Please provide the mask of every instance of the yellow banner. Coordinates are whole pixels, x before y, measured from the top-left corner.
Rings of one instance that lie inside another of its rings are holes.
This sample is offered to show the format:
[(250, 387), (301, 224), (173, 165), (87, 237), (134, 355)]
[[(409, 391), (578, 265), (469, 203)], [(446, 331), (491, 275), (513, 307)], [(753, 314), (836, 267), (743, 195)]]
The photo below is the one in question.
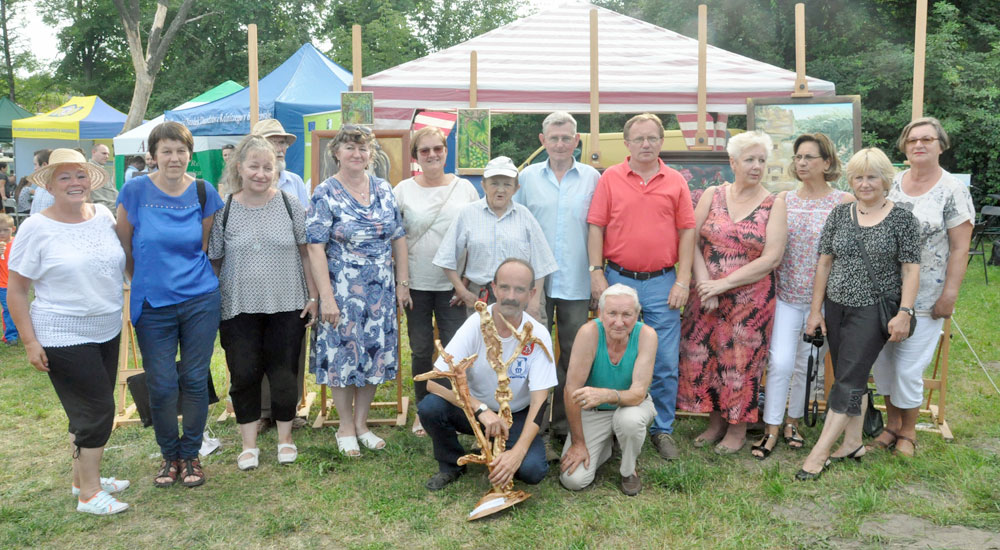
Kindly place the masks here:
[(61, 106), (47, 113), (29, 118), (19, 119), (12, 121), (12, 134), (14, 138), (28, 138), (74, 140), (78, 140), (80, 124), (91, 112), (98, 96), (86, 96), (84, 97), (73, 97)]

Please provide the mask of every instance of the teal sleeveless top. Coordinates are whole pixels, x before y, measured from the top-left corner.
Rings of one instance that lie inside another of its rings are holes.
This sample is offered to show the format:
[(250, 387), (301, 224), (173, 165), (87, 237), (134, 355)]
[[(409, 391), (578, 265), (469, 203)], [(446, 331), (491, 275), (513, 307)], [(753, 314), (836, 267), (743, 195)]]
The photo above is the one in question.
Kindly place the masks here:
[[(621, 391), (629, 389), (632, 383), (634, 365), (638, 352), (639, 336), (643, 322), (637, 322), (631, 332), (626, 350), (618, 364), (613, 364), (609, 358), (604, 327), (599, 319), (595, 319), (599, 332), (597, 349), (593, 365), (589, 376), (586, 382), (586, 386), (612, 389)], [(617, 405), (606, 403), (598, 406), (596, 410), (617, 410)]]

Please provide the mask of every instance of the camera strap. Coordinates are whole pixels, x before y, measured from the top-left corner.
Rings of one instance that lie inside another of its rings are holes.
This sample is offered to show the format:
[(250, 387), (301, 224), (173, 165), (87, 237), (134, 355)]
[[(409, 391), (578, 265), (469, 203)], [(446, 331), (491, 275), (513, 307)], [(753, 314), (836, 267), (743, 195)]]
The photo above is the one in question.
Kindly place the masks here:
[(810, 407), (811, 387), (812, 382), (816, 379), (816, 372), (819, 363), (821, 346), (811, 345), (807, 363), (807, 369), (805, 381), (804, 404), (804, 412), (803, 421), (806, 426), (813, 427), (816, 425), (818, 414), (818, 400), (813, 400), (812, 407)]

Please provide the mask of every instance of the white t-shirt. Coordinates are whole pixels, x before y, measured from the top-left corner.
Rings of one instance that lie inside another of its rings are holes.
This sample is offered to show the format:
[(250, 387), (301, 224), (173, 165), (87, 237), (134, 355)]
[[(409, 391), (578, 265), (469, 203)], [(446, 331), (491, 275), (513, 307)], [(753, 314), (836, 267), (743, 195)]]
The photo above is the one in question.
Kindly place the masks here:
[[(527, 349), (518, 349), (516, 336), (512, 335), (502, 339), (502, 359), (506, 361), (518, 350), (519, 354), (508, 368), (507, 374), (510, 379), (510, 389), (513, 396), (509, 404), (512, 412), (518, 412), (530, 405), (530, 391), (546, 390), (557, 385), (555, 366), (538, 344), (534, 344)], [(498, 412), (499, 406), (494, 396), (498, 385), (496, 372), (489, 366), (486, 357), (487, 350), (480, 328), (480, 317), (477, 313), (470, 316), (458, 330), (445, 349), (457, 362), (474, 354), (478, 356), (473, 366), (466, 371), (471, 395), (491, 408)], [(533, 323), (533, 335), (542, 341), (549, 352), (553, 352), (550, 336), (542, 325), (524, 312), (518, 331), (522, 331), (526, 323)], [(435, 363), (436, 368), (443, 371), (450, 369), (440, 356)], [(488, 311), (492, 314), (494, 305), (490, 305)]]
[(74, 224), (58, 222), (42, 214), (29, 217), (19, 229), (10, 256), (9, 269), (34, 282), (35, 298), (31, 305), (31, 317), (36, 336), (43, 347), (58, 347), (111, 340), (121, 329), (125, 255), (115, 232), (115, 221), (108, 209), (102, 205), (93, 205), (96, 213), (90, 220)]
[(908, 170), (898, 174), (894, 179), (888, 198), (901, 207), (911, 212), (917, 220), (920, 227), (921, 248), (919, 288), (914, 308), (918, 314), (929, 314), (943, 291), (950, 249), (947, 231), (964, 223), (975, 220), (974, 205), (968, 188), (943, 169), (941, 178), (928, 192), (916, 197), (908, 196), (901, 188), (902, 178)]
[(446, 232), (465, 205), (478, 200), (479, 196), (474, 186), (466, 179), (455, 177), (450, 184), (439, 187), (422, 187), (412, 177), (401, 182), (393, 190), (402, 215), (404, 227), (406, 231), (409, 259), (410, 289), (426, 291), (447, 291), (453, 288), (442, 268), (435, 266), (432, 262)]

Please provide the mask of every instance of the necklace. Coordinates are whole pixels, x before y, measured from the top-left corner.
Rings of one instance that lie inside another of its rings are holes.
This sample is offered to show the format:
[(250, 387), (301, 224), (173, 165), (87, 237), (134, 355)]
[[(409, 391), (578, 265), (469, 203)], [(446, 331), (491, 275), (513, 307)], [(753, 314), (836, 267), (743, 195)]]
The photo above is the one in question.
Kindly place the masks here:
[(867, 215), (874, 212), (879, 211), (888, 203), (885, 199), (878, 208), (874, 210), (867, 210), (869, 211), (862, 210), (859, 203), (857, 210), (863, 215)]
[(363, 204), (368, 204), (370, 193), (367, 179), (364, 183), (362, 189), (356, 189), (347, 182), (345, 177), (345, 181), (342, 182), (343, 187), (360, 202)]

